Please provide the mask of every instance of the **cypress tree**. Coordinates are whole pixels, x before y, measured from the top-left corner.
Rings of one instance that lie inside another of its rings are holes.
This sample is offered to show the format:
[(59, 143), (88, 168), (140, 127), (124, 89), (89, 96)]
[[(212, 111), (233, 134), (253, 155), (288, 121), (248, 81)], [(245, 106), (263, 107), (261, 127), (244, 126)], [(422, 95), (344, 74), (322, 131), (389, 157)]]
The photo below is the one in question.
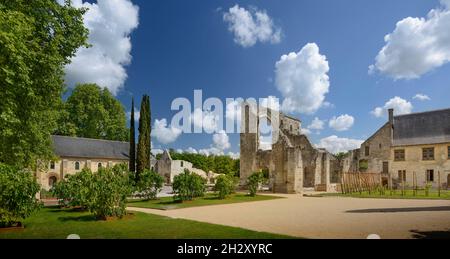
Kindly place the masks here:
[(135, 133), (135, 124), (134, 105), (134, 98), (132, 98), (132, 106), (130, 122), (130, 146), (129, 157), (130, 155), (129, 168), (130, 172), (135, 172), (136, 170), (136, 152)]
[(151, 132), (150, 123), (150, 105), (149, 96), (144, 95), (141, 103), (141, 107), (139, 123), (139, 132), (137, 154), (137, 172), (136, 177), (139, 181), (139, 174), (143, 172), (146, 169), (150, 169), (150, 130)]

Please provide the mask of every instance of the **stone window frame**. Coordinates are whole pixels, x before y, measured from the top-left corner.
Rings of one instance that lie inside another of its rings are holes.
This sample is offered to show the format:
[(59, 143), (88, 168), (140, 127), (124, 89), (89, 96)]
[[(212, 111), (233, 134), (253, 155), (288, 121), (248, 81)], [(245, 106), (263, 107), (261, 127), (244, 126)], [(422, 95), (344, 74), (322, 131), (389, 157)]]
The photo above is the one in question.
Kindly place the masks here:
[(104, 167), (103, 166), (102, 162), (99, 162), (97, 165), (98, 170), (99, 169)]
[(395, 149), (394, 152), (394, 161), (405, 161), (406, 159), (406, 153), (405, 149)]
[(401, 182), (404, 181), (406, 182), (406, 170), (398, 170), (398, 178)]
[(426, 148), (422, 148), (422, 160), (425, 161), (431, 161), (435, 160), (435, 148), (433, 147), (428, 147)]
[(426, 181), (429, 182), (434, 182), (434, 170), (432, 169), (427, 169), (426, 172)]
[(50, 161), (49, 167), (52, 171), (53, 170), (56, 168), (56, 164), (55, 161)]
[(77, 160), (74, 164), (74, 168), (76, 171), (80, 170), (81, 166), (80, 162), (78, 161)]
[(370, 147), (371, 146), (367, 145), (365, 147), (365, 156), (370, 156)]

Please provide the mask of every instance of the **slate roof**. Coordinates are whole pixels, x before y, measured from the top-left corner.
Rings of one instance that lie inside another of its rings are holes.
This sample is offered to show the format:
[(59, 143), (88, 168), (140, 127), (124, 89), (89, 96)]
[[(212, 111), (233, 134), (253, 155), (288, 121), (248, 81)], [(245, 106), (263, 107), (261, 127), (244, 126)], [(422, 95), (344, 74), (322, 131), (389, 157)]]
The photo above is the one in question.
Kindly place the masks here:
[(399, 146), (416, 145), (429, 144), (450, 143), (450, 109), (439, 110), (396, 116), (394, 118), (394, 125), (393, 146)]
[(92, 158), (114, 159), (123, 160), (129, 160), (129, 142), (124, 142), (103, 140), (82, 138), (59, 136), (52, 136), (53, 148), (56, 155), (60, 157)]

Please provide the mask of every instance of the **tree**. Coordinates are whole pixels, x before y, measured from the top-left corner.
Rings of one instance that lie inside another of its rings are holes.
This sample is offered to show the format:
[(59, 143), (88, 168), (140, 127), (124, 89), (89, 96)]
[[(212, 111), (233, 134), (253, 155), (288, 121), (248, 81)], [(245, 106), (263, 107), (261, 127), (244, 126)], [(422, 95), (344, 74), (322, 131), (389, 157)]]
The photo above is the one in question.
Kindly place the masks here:
[(264, 181), (264, 174), (261, 172), (256, 172), (249, 176), (249, 177), (247, 181), (247, 185), (249, 190), (249, 195), (253, 197), (255, 196), (260, 186)]
[(137, 168), (136, 176), (138, 182), (139, 180), (139, 174), (143, 172), (147, 169), (150, 169), (151, 143), (151, 126), (150, 107), (150, 103), (149, 96), (144, 95), (142, 99), (141, 106), (139, 124), (139, 132), (137, 152)]
[(139, 183), (138, 181), (137, 187), (139, 192), (139, 196), (143, 197), (146, 200), (153, 200), (157, 198), (157, 194), (161, 191), (164, 183), (164, 179), (162, 176), (151, 170), (145, 170), (142, 174), (141, 172)]
[(178, 175), (174, 177), (173, 184), (173, 192), (175, 195), (174, 200), (183, 202), (187, 200), (192, 200), (197, 197), (202, 197), (204, 194), (206, 187), (205, 188), (206, 181), (200, 176), (194, 173), (191, 173), (189, 170), (185, 169), (184, 173)]
[(3, 164), (0, 164), (0, 227), (20, 226), (22, 220), (29, 216), (40, 207), (40, 204), (35, 195), (39, 192), (40, 188), (33, 176), (31, 172), (24, 170), (18, 170), (17, 168)]
[(126, 117), (125, 110), (122, 104), (111, 94), (107, 88), (102, 88), (95, 84), (80, 84), (75, 87), (65, 103), (65, 112), (68, 114), (59, 118), (63, 120), (59, 124), (64, 125), (68, 125), (69, 129), (62, 129), (56, 134), (63, 134), (71, 131), (70, 127), (74, 127), (74, 130), (77, 137), (93, 138), (120, 141), (126, 141), (130, 138), (126, 123)]
[(84, 9), (77, 9), (68, 4), (63, 6), (52, 0), (38, 0), (34, 1), (20, 0), (0, 0), (0, 83), (1, 87), (0, 96), (0, 162), (21, 167), (35, 167), (38, 160), (49, 160), (53, 158), (50, 135), (55, 130), (58, 111), (61, 106), (61, 96), (64, 90), (64, 66), (69, 63), (78, 48), (87, 45), (88, 30), (84, 27), (83, 20)]
[(131, 172), (135, 172), (136, 170), (136, 152), (135, 133), (135, 126), (134, 107), (134, 98), (132, 98), (132, 105), (130, 123), (130, 146), (129, 157), (130, 155), (129, 164), (129, 171)]
[(87, 209), (92, 199), (92, 195), (93, 183), (94, 176), (90, 170), (85, 168), (80, 172), (76, 174), (72, 175), (68, 175), (64, 180), (57, 183), (51, 190), (53, 195), (57, 197), (60, 205), (67, 207), (78, 207), (82, 209)]
[(214, 188), (215, 192), (217, 192), (219, 199), (224, 199), (229, 195), (234, 192), (237, 184), (237, 181), (230, 175), (219, 175), (221, 176), (217, 177), (216, 182)]

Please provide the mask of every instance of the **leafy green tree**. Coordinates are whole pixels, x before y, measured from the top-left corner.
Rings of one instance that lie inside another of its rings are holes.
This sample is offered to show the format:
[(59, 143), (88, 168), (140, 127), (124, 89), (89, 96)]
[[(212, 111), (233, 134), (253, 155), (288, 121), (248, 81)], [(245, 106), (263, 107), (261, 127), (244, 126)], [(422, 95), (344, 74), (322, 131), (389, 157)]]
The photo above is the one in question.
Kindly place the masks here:
[(231, 194), (234, 193), (237, 183), (234, 178), (230, 175), (219, 175), (221, 176), (217, 177), (216, 182), (214, 187), (214, 191), (218, 194), (219, 199), (224, 199)]
[(1, 87), (0, 96), (0, 162), (21, 167), (35, 167), (38, 160), (49, 160), (53, 158), (50, 135), (56, 128), (56, 121), (61, 104), (61, 96), (64, 90), (64, 66), (69, 63), (78, 48), (87, 45), (88, 32), (83, 23), (84, 9), (77, 9), (69, 5), (62, 6), (53, 0), (0, 0), (0, 83)]
[(249, 195), (253, 197), (257, 195), (256, 194), (261, 185), (264, 181), (264, 174), (261, 172), (254, 172), (252, 175), (251, 174), (247, 180), (247, 186), (249, 190)]
[(129, 163), (129, 171), (134, 173), (136, 170), (136, 152), (135, 133), (135, 124), (134, 105), (134, 98), (132, 98), (132, 105), (130, 123), (130, 147), (129, 156), (130, 154)]
[(89, 210), (99, 219), (105, 220), (109, 217), (115, 217), (122, 218), (126, 213), (126, 207), (127, 197), (131, 194), (132, 188), (130, 184), (129, 174), (123, 171), (121, 167), (115, 167), (113, 168), (102, 168), (94, 175), (93, 182), (93, 189), (91, 190), (93, 198), (90, 203)]
[(155, 172), (151, 170), (144, 170), (144, 172), (140, 174), (140, 179), (137, 185), (138, 193), (139, 191), (139, 196), (143, 197), (146, 200), (153, 200), (157, 198), (157, 194), (161, 191), (164, 183), (164, 179), (162, 176)]
[(90, 169), (83, 169), (82, 171), (76, 174), (72, 175), (68, 175), (63, 181), (59, 181), (51, 190), (53, 195), (57, 197), (60, 205), (67, 207), (78, 207), (82, 209), (87, 209), (89, 206), (93, 198), (92, 196), (92, 192), (94, 181), (93, 182), (94, 176)]
[(173, 193), (175, 194), (174, 199), (181, 202), (189, 200), (193, 200), (194, 198), (203, 196), (206, 189), (206, 181), (200, 176), (185, 169), (184, 173), (178, 175), (174, 177), (173, 183), (172, 188), (173, 186)]
[(129, 132), (126, 126), (126, 117), (125, 110), (122, 104), (111, 94), (107, 88), (102, 88), (95, 84), (80, 84), (75, 87), (65, 104), (65, 108), (66, 115), (59, 117), (65, 121), (60, 121), (60, 125), (68, 125), (68, 128), (60, 129), (59, 134), (70, 133), (74, 129), (76, 136), (80, 137), (111, 140), (122, 141), (127, 141), (129, 138)]
[(0, 227), (8, 227), (21, 225), (21, 221), (32, 214), (34, 212), (40, 207), (40, 204), (35, 195), (39, 192), (40, 188), (31, 172), (24, 170), (18, 170), (17, 168), (0, 163)]
[(151, 149), (151, 127), (150, 104), (150, 100), (148, 95), (144, 95), (141, 102), (141, 106), (139, 124), (139, 132), (137, 152), (137, 169), (136, 167), (137, 172), (136, 177), (137, 175), (137, 181), (139, 181), (139, 174), (143, 172), (151, 167), (150, 163)]

